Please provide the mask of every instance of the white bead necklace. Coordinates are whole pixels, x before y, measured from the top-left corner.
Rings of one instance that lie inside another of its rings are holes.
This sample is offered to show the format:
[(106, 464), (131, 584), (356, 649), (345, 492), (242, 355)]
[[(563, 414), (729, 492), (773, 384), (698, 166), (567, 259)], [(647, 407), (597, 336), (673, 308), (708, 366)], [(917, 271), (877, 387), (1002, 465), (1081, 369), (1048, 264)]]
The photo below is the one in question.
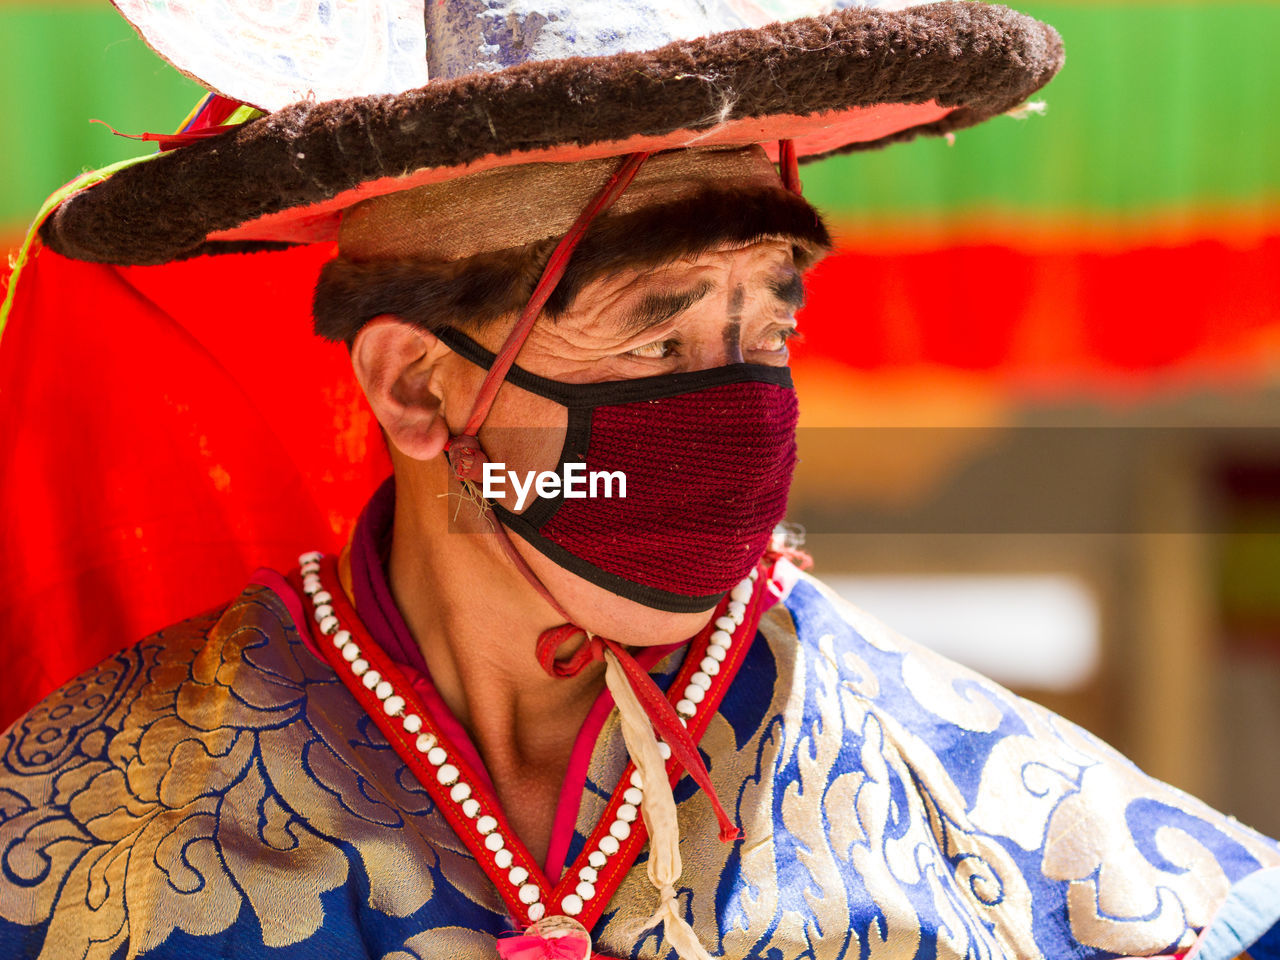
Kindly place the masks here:
[[(506, 881), (497, 885), (509, 902), (513, 892), (527, 922), (536, 923), (547, 915), (548, 903), (555, 904), (534, 877), (532, 862), (517, 840), (512, 844), (531, 865), (518, 863), (498, 820), (474, 794), (474, 787), (463, 778), (460, 759), (451, 755), (438, 735), (424, 729), (424, 717), (410, 708), (416, 697), (400, 677), (384, 676), (369, 660), (385, 660), (381, 650), (362, 650), (349, 628), (343, 628), (336, 608), (340, 602), (321, 581), (322, 552), (312, 551), (299, 556), (303, 592), (309, 597), (319, 634), (329, 639), (338, 656), (331, 661), (345, 666), (354, 681), (347, 683), (358, 694), (358, 685), (373, 694), (385, 719), (379, 718), (375, 709), (365, 704), (375, 721), (398, 723), (412, 746), (433, 770), (438, 790), (424, 784), (442, 806), (451, 805), (481, 838), (484, 853), (493, 869), (475, 852), (492, 879)], [(626, 789), (609, 806), (616, 806), (607, 829), (595, 831), (598, 836), (577, 876), (577, 884), (559, 898), (559, 912), (576, 919), (591, 905), (593, 917), (600, 915), (605, 903), (591, 904), (602, 892), (597, 886), (606, 869), (619, 881), (629, 863), (619, 871), (613, 860), (634, 834), (645, 787), (639, 772), (632, 769)], [(757, 569), (732, 588), (725, 612), (716, 620), (697, 670), (690, 674), (675, 708), (682, 724), (691, 726), (713, 689), (727, 685), (727, 679), (717, 682), (728, 662), (736, 666), (745, 651), (734, 649), (756, 590)], [(670, 747), (659, 740), (659, 751), (664, 760), (670, 759)]]

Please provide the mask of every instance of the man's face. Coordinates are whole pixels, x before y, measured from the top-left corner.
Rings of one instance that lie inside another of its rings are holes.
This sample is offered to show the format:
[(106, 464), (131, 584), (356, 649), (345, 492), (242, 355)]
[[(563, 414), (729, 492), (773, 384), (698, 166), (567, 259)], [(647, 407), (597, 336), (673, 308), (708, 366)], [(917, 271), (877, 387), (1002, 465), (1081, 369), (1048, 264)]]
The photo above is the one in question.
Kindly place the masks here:
[[(518, 365), (532, 374), (567, 383), (594, 383), (695, 371), (738, 363), (786, 366), (789, 359), (788, 341), (797, 335), (795, 313), (803, 303), (804, 289), (788, 241), (773, 238), (749, 246), (717, 250), (651, 270), (631, 270), (586, 284), (567, 312), (557, 318), (540, 317), (516, 360)], [(556, 468), (567, 421), (566, 407), (504, 382), (480, 434), (490, 458), (539, 470)], [(452, 434), (461, 434), (485, 372), (455, 354), (443, 363), (443, 410)], [(502, 347), (515, 318), (473, 334), (474, 339), (494, 353)]]
[[(788, 340), (796, 334), (795, 310), (802, 304), (803, 289), (788, 241), (766, 240), (747, 247), (717, 250), (654, 270), (626, 272), (585, 285), (567, 312), (556, 319), (541, 317), (517, 359), (521, 368), (548, 379), (579, 384), (697, 371), (737, 363), (784, 366), (788, 363)], [(617, 596), (565, 570), (516, 537), (517, 546), (535, 572), (570, 611), (590, 610), (582, 625), (629, 643), (673, 641), (697, 631), (706, 616), (662, 613)], [(564, 441), (568, 413), (565, 406), (505, 382), (479, 434), (490, 461), (521, 472), (556, 470)], [(460, 434), (483, 377), (483, 371), (454, 354), (442, 361), (443, 411), (453, 434)], [(497, 352), (510, 329), (511, 322), (481, 331), (476, 337), (486, 348)], [(455, 528), (483, 530), (483, 521), (465, 518), (466, 509)], [(507, 509), (517, 512), (514, 493), (500, 500)]]

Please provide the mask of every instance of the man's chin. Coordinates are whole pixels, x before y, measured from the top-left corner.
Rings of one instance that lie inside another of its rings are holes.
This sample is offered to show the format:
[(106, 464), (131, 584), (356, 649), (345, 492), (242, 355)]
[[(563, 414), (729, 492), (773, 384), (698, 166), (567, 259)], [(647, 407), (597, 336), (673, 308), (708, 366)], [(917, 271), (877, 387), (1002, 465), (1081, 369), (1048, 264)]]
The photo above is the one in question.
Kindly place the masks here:
[(711, 619), (717, 604), (711, 604), (706, 610), (692, 613), (675, 613), (658, 610), (612, 592), (558, 565), (519, 538), (514, 538), (517, 549), (538, 577), (579, 626), (595, 634), (628, 646), (651, 646), (682, 642), (697, 634)]
[(673, 613), (654, 609), (610, 593), (609, 600), (597, 605), (593, 615), (584, 619), (582, 626), (601, 636), (607, 637), (627, 646), (640, 647), (655, 646), (682, 642), (697, 634), (712, 617), (715, 607), (695, 613)]

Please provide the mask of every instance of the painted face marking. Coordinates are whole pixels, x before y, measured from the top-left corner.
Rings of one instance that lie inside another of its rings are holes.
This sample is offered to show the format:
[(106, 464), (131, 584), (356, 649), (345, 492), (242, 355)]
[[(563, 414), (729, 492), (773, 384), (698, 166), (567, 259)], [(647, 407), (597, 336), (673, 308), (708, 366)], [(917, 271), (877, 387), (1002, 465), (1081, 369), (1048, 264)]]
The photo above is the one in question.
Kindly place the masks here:
[(724, 334), (726, 353), (737, 362), (741, 362), (741, 336), (742, 310), (745, 297), (745, 292), (742, 284), (738, 284), (734, 288), (730, 296), (727, 307), (728, 316)]
[(740, 324), (743, 305), (745, 297), (745, 290), (743, 284), (738, 283), (734, 288), (730, 296), (727, 307), (729, 320)]

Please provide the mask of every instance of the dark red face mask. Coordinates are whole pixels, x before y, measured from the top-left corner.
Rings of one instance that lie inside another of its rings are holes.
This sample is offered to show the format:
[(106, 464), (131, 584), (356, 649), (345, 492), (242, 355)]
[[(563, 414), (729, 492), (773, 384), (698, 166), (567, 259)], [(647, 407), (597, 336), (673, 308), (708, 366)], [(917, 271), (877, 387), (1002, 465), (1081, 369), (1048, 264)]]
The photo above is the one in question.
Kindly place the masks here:
[[(555, 472), (562, 474), (565, 464), (584, 463), (584, 473), (620, 473), (625, 476), (625, 496), (604, 496), (602, 483), (594, 496), (566, 497), (563, 492), (537, 499), (519, 514), (495, 502), (493, 509), (500, 522), (559, 565), (612, 592), (660, 610), (678, 612), (706, 611), (752, 569), (768, 547), (774, 527), (783, 519), (796, 456), (797, 403), (789, 371), (783, 367), (735, 364), (701, 371), (602, 383), (572, 384), (541, 378), (513, 365), (505, 381), (568, 408), (567, 430)], [(458, 354), (488, 370), (495, 357), (463, 334), (450, 330), (440, 336)]]

